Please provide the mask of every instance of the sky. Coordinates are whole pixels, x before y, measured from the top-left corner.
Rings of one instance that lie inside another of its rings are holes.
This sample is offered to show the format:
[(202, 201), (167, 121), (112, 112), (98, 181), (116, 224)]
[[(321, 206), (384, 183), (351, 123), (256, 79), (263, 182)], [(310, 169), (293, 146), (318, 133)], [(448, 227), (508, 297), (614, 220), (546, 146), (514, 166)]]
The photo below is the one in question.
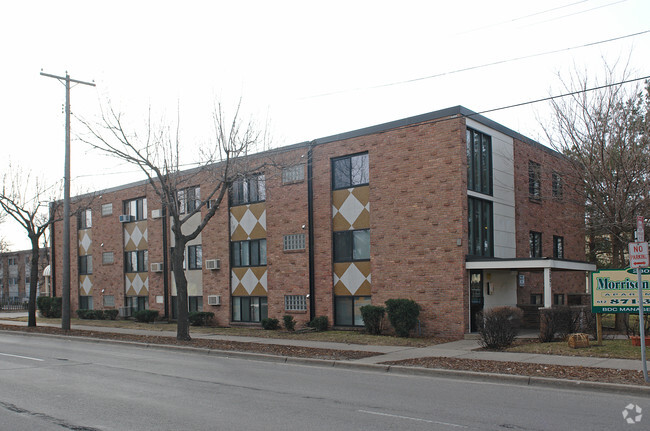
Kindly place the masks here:
[[(544, 98), (562, 93), (559, 78), (576, 69), (594, 78), (602, 75), (604, 64), (629, 64), (630, 77), (650, 76), (650, 33), (621, 37), (650, 30), (650, 2), (646, 0), (449, 1), (282, 1), (239, 0), (235, 1), (39, 1), (5, 2), (0, 7), (0, 44), (4, 66), (0, 70), (2, 86), (0, 164), (2, 177), (18, 167), (47, 183), (53, 197), (61, 197), (65, 135), (65, 88), (58, 80), (41, 76), (42, 72), (95, 83), (95, 87), (76, 85), (71, 90), (72, 115), (93, 123), (107, 106), (121, 113), (135, 129), (142, 131), (150, 109), (155, 124), (175, 125), (177, 120), (188, 163), (198, 160), (198, 148), (212, 140), (212, 114), (217, 101), (230, 113), (241, 99), (243, 112), (269, 131), (275, 146), (288, 145), (459, 105), (480, 112)], [(137, 169), (97, 153), (76, 138), (83, 127), (73, 119), (71, 154), (72, 195), (144, 179)], [(548, 121), (548, 101), (490, 112), (485, 116), (546, 145), (541, 125)], [(11, 251), (30, 248), (24, 229), (7, 221), (0, 226), (0, 236), (9, 240)]]

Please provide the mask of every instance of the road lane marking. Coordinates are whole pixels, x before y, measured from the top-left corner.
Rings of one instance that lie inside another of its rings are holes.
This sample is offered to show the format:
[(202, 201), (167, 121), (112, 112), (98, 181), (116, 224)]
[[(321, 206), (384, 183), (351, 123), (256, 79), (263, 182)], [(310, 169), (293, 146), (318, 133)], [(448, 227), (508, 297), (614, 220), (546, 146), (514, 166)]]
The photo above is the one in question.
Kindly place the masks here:
[(45, 360), (37, 358), (23, 356), (10, 354), (2, 353), (0, 353), (0, 356), (5, 356), (18, 358), (31, 360), (35, 361), (39, 361), (41, 362)]
[(394, 418), (411, 420), (435, 424), (461, 428), (468, 428), (462, 425), (456, 424), (430, 420), (419, 418), (410, 417), (385, 413), (362, 410), (358, 410), (358, 412), (364, 413), (381, 416), (385, 416)]

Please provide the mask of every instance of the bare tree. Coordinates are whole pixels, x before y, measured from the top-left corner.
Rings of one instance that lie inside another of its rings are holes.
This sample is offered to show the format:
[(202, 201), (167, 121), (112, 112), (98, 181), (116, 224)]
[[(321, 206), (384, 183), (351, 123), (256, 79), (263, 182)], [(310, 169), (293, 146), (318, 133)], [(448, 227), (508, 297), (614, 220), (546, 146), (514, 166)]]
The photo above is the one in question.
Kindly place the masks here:
[[(8, 251), (9, 245), (10, 245), (8, 241), (5, 237), (0, 237), (0, 253), (4, 253), (4, 252)], [(0, 213), (0, 225), (2, 225), (6, 220), (6, 214), (2, 213)]]
[[(635, 229), (636, 215), (647, 215), (650, 208), (650, 84), (646, 83), (645, 89), (615, 84), (630, 77), (625, 69), (618, 77), (615, 67), (606, 66), (604, 81), (589, 78), (587, 72), (574, 72), (566, 79), (559, 78), (564, 88), (572, 96), (552, 101), (552, 116), (548, 124), (542, 125), (549, 140), (555, 149), (563, 153), (571, 163), (571, 174), (577, 177), (579, 195), (586, 204), (586, 216), (589, 258), (603, 267), (621, 268), (625, 266), (627, 243), (633, 240), (633, 233)], [(586, 91), (591, 87), (602, 87), (595, 91)]]
[[(221, 104), (217, 104), (213, 112), (214, 134), (213, 142), (201, 152), (202, 160), (197, 163), (197, 167), (187, 170), (182, 170), (181, 154), (183, 154), (178, 123), (173, 131), (170, 127), (155, 128), (151, 122), (151, 113), (147, 122), (145, 136), (141, 137), (127, 129), (122, 116), (111, 108), (104, 112), (98, 125), (91, 125), (88, 121), (81, 120), (89, 133), (79, 138), (95, 149), (134, 165), (141, 169), (170, 219), (174, 245), (171, 252), (172, 270), (177, 292), (178, 307), (177, 326), (177, 338), (182, 341), (191, 339), (189, 332), (187, 282), (183, 266), (186, 245), (198, 236), (215, 214), (234, 181), (248, 174), (262, 170), (266, 162), (254, 157), (244, 157), (255, 151), (262, 142), (264, 137), (251, 120), (245, 121), (241, 119), (240, 102), (230, 119), (224, 113)], [(208, 187), (200, 189), (200, 195), (187, 196), (185, 188), (197, 182)], [(198, 224), (186, 223), (197, 214), (201, 217)], [(188, 197), (192, 201), (192, 205), (186, 205)]]
[(28, 326), (32, 327), (36, 326), (36, 296), (39, 277), (39, 242), (46, 232), (47, 228), (54, 222), (54, 211), (49, 211), (49, 204), (52, 200), (42, 182), (37, 179), (32, 180), (30, 174), (23, 175), (20, 169), (13, 169), (10, 165), (8, 174), (3, 175), (3, 182), (0, 194), (0, 208), (10, 217), (20, 224), (26, 231), (31, 243), (30, 288), (28, 307)]

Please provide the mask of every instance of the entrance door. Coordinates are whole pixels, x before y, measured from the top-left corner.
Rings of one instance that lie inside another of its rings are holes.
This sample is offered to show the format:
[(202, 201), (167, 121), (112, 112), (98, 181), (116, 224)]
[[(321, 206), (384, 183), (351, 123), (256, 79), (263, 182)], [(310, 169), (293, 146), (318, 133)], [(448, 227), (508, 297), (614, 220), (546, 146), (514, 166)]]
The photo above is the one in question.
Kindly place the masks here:
[(470, 328), (471, 332), (477, 332), (477, 314), (483, 310), (484, 304), (482, 271), (470, 271)]

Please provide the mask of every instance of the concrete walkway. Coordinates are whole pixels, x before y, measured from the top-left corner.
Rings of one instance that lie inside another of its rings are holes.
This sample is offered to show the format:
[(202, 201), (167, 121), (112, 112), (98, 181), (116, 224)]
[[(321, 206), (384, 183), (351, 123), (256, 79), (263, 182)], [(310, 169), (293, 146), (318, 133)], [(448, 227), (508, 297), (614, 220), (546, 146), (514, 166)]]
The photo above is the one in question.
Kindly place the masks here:
[[(378, 364), (383, 362), (430, 357), (449, 357), (465, 359), (474, 359), (531, 363), (548, 365), (598, 367), (616, 370), (642, 370), (642, 364), (640, 360), (582, 357), (506, 352), (493, 352), (478, 350), (480, 346), (477, 339), (462, 340), (425, 347), (386, 346), (351, 344), (290, 339), (234, 336), (215, 334), (207, 334), (195, 333), (191, 336), (196, 339), (205, 339), (282, 345), (341, 350), (350, 350), (370, 352), (376, 352), (377, 355), (347, 362), (363, 364)], [(90, 331), (155, 336), (176, 337), (175, 331), (166, 331), (131, 329), (81, 325), (71, 325), (72, 329), (86, 330)], [(9, 317), (26, 316), (26, 313), (4, 313), (0, 314), (0, 324), (26, 326), (26, 322), (2, 319)], [(39, 326), (50, 326), (57, 327), (57, 325), (40, 323)]]

